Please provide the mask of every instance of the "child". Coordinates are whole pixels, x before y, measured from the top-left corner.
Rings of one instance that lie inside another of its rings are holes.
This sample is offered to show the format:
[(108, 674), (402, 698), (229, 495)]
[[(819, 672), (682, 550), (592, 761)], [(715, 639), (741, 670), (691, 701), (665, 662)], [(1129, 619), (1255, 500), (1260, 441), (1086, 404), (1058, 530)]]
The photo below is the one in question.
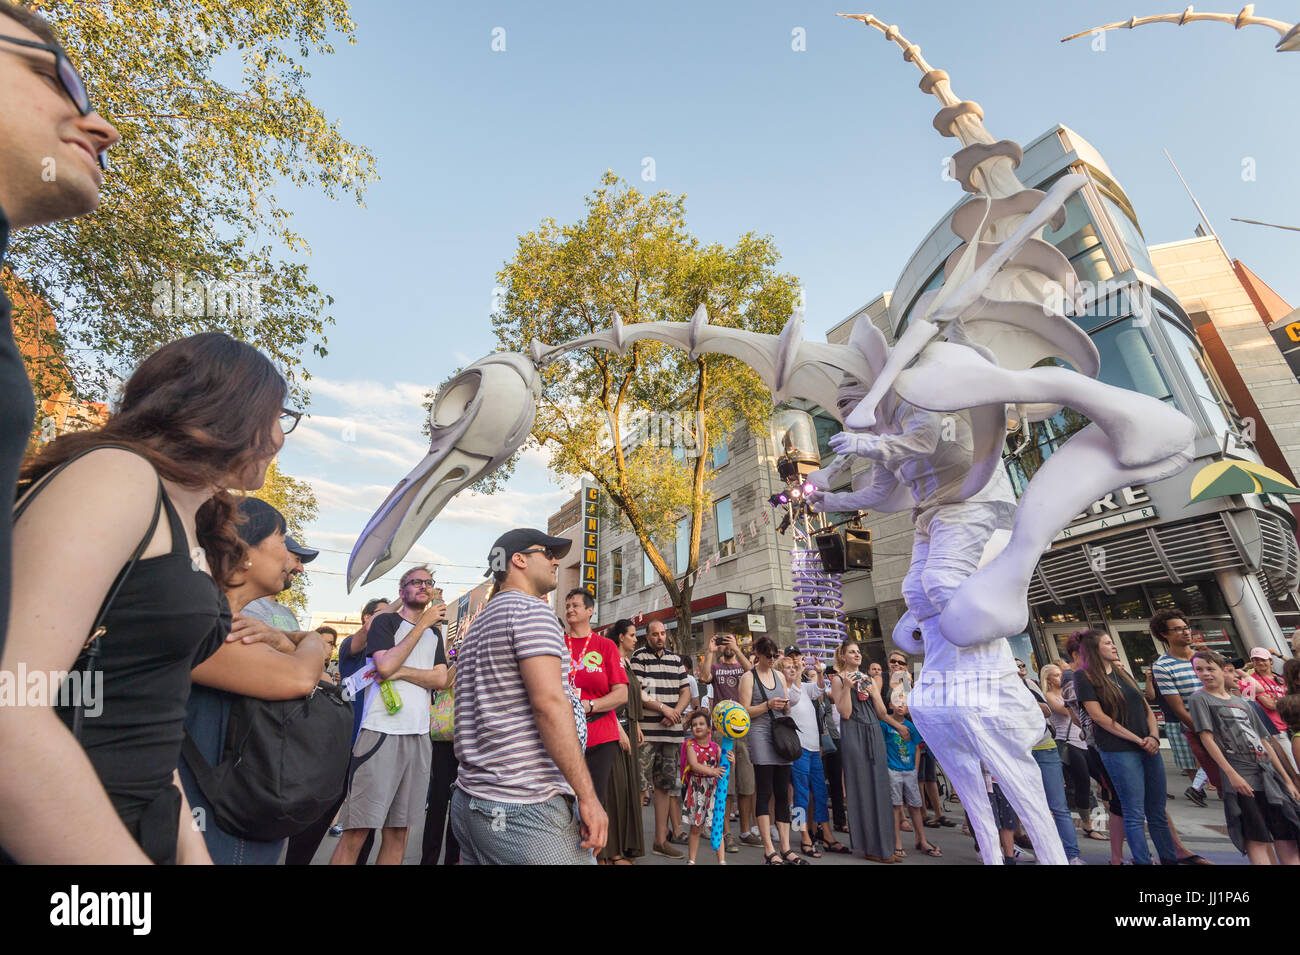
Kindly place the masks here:
[(1284, 772), (1275, 752), (1263, 742), (1271, 735), (1272, 724), (1262, 719), (1250, 704), (1230, 693), (1225, 684), (1223, 657), (1212, 651), (1198, 651), (1192, 656), (1193, 667), (1204, 688), (1191, 696), (1187, 706), (1202, 746), (1223, 772), (1221, 792), (1229, 835), (1237, 849), (1247, 855), (1252, 865), (1273, 864), (1273, 854), (1282, 865), (1300, 865), (1300, 793)]
[(908, 730), (909, 738), (904, 740), (901, 733), (889, 723), (882, 721), (881, 726), (885, 739), (887, 759), (895, 821), (895, 857), (905, 857), (906, 853), (901, 844), (902, 822), (904, 818), (904, 804), (912, 823), (912, 830), (916, 836), (916, 849), (931, 857), (942, 858), (942, 851), (928, 842), (924, 832), (921, 807), (922, 803), (917, 774), (917, 750), (922, 741), (919, 733), (909, 718), (906, 703), (895, 699), (893, 716)]
[[(722, 775), (720, 746), (711, 739), (709, 714), (703, 710), (696, 710), (689, 719), (691, 738), (683, 745), (687, 764), (683, 779), (682, 824), (689, 828), (688, 847), (688, 865), (695, 865), (702, 830), (707, 825), (711, 830), (714, 812), (714, 800), (718, 779)], [(726, 865), (725, 846), (720, 845), (716, 852), (719, 865)], [(726, 753), (728, 762), (733, 761), (733, 753)]]

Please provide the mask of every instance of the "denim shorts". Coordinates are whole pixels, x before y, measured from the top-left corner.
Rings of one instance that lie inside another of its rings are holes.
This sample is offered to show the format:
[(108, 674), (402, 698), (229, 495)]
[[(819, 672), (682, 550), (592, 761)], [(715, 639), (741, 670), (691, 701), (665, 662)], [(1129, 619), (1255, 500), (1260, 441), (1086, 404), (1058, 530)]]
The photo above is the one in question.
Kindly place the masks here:
[(594, 865), (596, 861), (592, 850), (580, 848), (581, 833), (576, 801), (571, 795), (557, 795), (538, 803), (515, 803), (495, 801), (472, 796), (455, 785), (451, 802), (451, 825), (461, 849), (461, 864), (466, 865)]

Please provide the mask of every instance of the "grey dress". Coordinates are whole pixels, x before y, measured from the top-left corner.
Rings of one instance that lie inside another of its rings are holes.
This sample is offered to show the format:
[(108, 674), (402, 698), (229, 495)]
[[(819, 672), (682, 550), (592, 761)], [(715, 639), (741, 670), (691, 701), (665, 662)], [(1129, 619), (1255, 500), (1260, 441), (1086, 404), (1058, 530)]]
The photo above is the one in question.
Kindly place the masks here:
[[(782, 758), (776, 753), (772, 739), (772, 712), (768, 711), (753, 719), (750, 730), (746, 737), (751, 762), (755, 765), (791, 765), (791, 761)], [(787, 697), (786, 691), (780, 679), (776, 677), (775, 670), (769, 670), (769, 675), (777, 685), (775, 691), (761, 684), (757, 666), (751, 671), (753, 682), (750, 706), (756, 706), (769, 699)]]
[(885, 746), (882, 730), (872, 701), (859, 699), (856, 688), (850, 687), (852, 714), (851, 719), (841, 720), (841, 741), (840, 746), (846, 795), (846, 805), (852, 848), (856, 853), (886, 859), (894, 854), (894, 822)]

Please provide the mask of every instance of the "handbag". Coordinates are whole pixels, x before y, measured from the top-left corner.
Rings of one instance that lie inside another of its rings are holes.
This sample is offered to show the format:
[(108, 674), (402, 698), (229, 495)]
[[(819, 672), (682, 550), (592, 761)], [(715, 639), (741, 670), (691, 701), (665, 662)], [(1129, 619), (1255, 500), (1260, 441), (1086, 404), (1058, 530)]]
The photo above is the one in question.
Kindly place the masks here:
[(435, 692), (431, 707), (431, 724), (430, 735), (432, 740), (444, 742), (452, 741), (454, 737), (454, 688), (448, 688)]
[[(793, 762), (802, 756), (802, 746), (800, 742), (796, 723), (787, 713), (779, 715), (769, 710), (772, 724), (772, 740), (775, 753), (782, 760)], [(767, 691), (757, 673), (754, 673), (754, 682), (762, 692), (764, 703), (768, 700)]]

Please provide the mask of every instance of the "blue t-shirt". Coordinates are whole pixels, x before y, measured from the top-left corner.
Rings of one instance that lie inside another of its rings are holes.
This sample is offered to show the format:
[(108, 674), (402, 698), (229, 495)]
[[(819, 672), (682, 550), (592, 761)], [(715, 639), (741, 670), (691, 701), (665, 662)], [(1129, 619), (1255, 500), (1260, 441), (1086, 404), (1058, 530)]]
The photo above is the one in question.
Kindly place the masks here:
[[(350, 635), (341, 642), (338, 653), (340, 680), (346, 680), (364, 666), (366, 658), (366, 654), (351, 654), (352, 635)], [(351, 701), (354, 711), (352, 738), (354, 744), (359, 733), (365, 710), (364, 705), (365, 693), (358, 695)]]
[(884, 736), (886, 747), (888, 769), (900, 771), (911, 771), (916, 769), (916, 753), (921, 737), (910, 719), (906, 718), (902, 721), (909, 734), (909, 739), (904, 741), (900, 733), (891, 725), (882, 721), (881, 726)]

